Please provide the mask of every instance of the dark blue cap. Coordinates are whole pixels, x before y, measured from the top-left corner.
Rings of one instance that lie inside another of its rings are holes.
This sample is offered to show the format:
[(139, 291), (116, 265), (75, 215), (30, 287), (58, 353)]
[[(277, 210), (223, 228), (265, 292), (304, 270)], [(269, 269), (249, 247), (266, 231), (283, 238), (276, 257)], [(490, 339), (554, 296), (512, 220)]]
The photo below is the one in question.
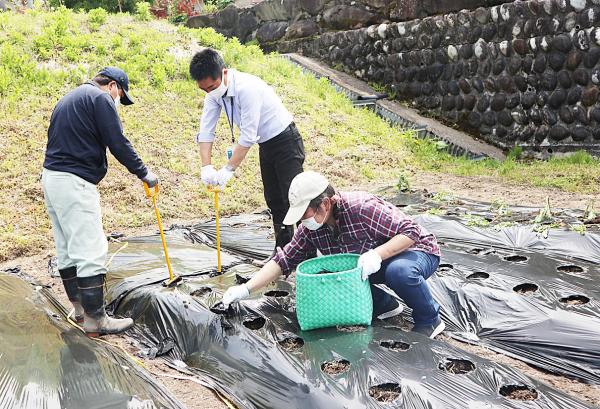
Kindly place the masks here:
[(123, 89), (124, 95), (120, 100), (123, 105), (129, 105), (134, 104), (128, 93), (129, 80), (127, 74), (121, 69), (117, 67), (104, 67), (97, 75), (102, 75), (111, 79), (118, 83), (119, 86)]

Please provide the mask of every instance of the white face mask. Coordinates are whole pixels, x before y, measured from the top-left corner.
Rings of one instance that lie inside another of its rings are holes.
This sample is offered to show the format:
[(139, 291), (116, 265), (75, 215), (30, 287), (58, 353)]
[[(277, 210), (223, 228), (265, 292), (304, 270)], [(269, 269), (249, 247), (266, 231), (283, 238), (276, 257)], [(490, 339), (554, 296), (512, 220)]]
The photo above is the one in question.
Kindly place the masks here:
[(116, 107), (118, 107), (120, 104), (120, 99), (118, 87), (117, 88), (117, 96), (116, 98), (111, 95), (111, 99), (112, 98), (114, 102)]
[(308, 229), (312, 231), (318, 230), (319, 228), (323, 226), (323, 223), (318, 223), (314, 217), (314, 216), (307, 219), (302, 219), (302, 224)]
[(208, 94), (212, 96), (216, 99), (220, 99), (226, 92), (228, 88), (229, 87), (225, 85), (225, 71), (223, 70), (221, 81), (220, 85), (215, 89)]
[(313, 231), (318, 229), (324, 225), (325, 219), (324, 217), (323, 222), (320, 223), (316, 221), (315, 216), (317, 214), (318, 210), (317, 208), (317, 210), (313, 216), (302, 220), (302, 224), (308, 229)]

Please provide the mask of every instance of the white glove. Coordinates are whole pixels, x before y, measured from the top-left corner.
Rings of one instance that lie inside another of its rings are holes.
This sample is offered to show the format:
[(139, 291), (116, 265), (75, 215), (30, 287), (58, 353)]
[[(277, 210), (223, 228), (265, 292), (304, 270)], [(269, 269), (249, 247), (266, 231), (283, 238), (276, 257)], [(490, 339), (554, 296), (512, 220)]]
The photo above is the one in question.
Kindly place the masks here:
[(249, 290), (245, 283), (241, 285), (234, 286), (227, 289), (223, 296), (222, 301), (225, 308), (228, 308), (231, 303), (236, 302), (249, 297)]
[(361, 255), (358, 260), (358, 267), (362, 268), (362, 274), (361, 276), (363, 280), (367, 279), (369, 275), (373, 274), (380, 270), (381, 266), (382, 260), (378, 253), (374, 250), (369, 250), (369, 251)]
[(218, 185), (224, 188), (228, 182), (234, 174), (234, 171), (229, 168), (227, 166), (222, 168), (217, 172), (216, 179), (216, 181)]
[(212, 165), (206, 165), (201, 168), (201, 179), (204, 184), (208, 186), (213, 186), (218, 184), (217, 181), (217, 172)]

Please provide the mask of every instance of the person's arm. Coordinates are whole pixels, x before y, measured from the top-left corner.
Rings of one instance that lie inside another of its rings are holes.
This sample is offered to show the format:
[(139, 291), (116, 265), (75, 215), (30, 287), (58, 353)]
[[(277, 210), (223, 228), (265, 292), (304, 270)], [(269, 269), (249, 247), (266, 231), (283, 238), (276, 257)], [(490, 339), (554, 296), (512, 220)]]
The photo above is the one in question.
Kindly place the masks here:
[(130, 173), (135, 174), (138, 178), (142, 179), (148, 174), (148, 170), (144, 163), (123, 133), (123, 129), (116, 107), (108, 94), (102, 94), (97, 96), (94, 102), (94, 112), (95, 120), (101, 141), (107, 146), (111, 153), (121, 164), (127, 168)]
[(316, 249), (306, 236), (308, 232), (305, 227), (301, 226), (296, 232), (291, 242), (287, 244), (284, 248), (277, 248), (275, 256), (259, 270), (259, 272), (246, 283), (228, 288), (223, 296), (223, 301), (224, 305), (228, 306), (232, 303), (247, 298), (251, 292), (259, 290), (278, 278), (283, 274), (287, 277), (298, 264), (308, 258), (316, 256)]
[(238, 168), (241, 163), (245, 158), (250, 149), (250, 147), (245, 147), (241, 145), (238, 142), (234, 148), (232, 157), (231, 158), (228, 163), (228, 165), (232, 171)]
[(421, 233), (419, 225), (392, 205), (384, 201), (374, 198), (365, 202), (362, 206), (360, 212), (360, 217), (362, 222), (366, 227), (370, 235), (374, 237), (383, 244), (376, 248), (375, 250), (383, 260), (394, 256), (410, 248), (419, 240)]
[(274, 281), (281, 276), (283, 272), (280, 266), (273, 260), (271, 260), (261, 268), (246, 284), (250, 293), (255, 291), (266, 286), (270, 283)]
[(204, 104), (200, 124), (200, 130), (196, 137), (196, 141), (200, 146), (200, 153), (202, 165), (203, 167), (211, 164), (211, 157), (212, 145), (215, 138), (215, 132), (217, 124), (221, 111), (221, 107), (215, 99), (207, 95), (204, 100)]
[(414, 245), (415, 241), (406, 236), (402, 234), (398, 234), (382, 245), (374, 249), (378, 254), (382, 260), (385, 260), (403, 252), (410, 248)]

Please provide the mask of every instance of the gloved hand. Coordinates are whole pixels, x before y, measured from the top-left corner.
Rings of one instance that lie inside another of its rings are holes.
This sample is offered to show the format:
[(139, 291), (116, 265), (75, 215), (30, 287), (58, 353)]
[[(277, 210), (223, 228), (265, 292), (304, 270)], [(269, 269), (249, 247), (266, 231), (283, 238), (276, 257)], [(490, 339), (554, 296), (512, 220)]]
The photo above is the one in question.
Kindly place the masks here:
[(358, 267), (362, 268), (362, 274), (361, 276), (363, 280), (367, 279), (369, 275), (373, 274), (380, 270), (382, 261), (382, 259), (379, 255), (375, 250), (370, 250), (360, 256), (357, 263)]
[(142, 181), (146, 183), (150, 189), (151, 188), (152, 188), (159, 184), (159, 178), (156, 174), (149, 170), (148, 171), (146, 175), (146, 176), (142, 178)]
[(222, 187), (225, 187), (228, 182), (234, 174), (234, 171), (229, 168), (226, 166), (222, 168), (217, 172), (216, 180), (217, 178), (217, 184)]
[(204, 184), (208, 186), (214, 186), (218, 184), (217, 179), (217, 172), (212, 165), (206, 165), (201, 168), (201, 179)]
[(245, 283), (237, 286), (233, 286), (227, 289), (223, 296), (222, 302), (225, 308), (228, 308), (231, 303), (236, 302), (249, 297), (249, 290)]

